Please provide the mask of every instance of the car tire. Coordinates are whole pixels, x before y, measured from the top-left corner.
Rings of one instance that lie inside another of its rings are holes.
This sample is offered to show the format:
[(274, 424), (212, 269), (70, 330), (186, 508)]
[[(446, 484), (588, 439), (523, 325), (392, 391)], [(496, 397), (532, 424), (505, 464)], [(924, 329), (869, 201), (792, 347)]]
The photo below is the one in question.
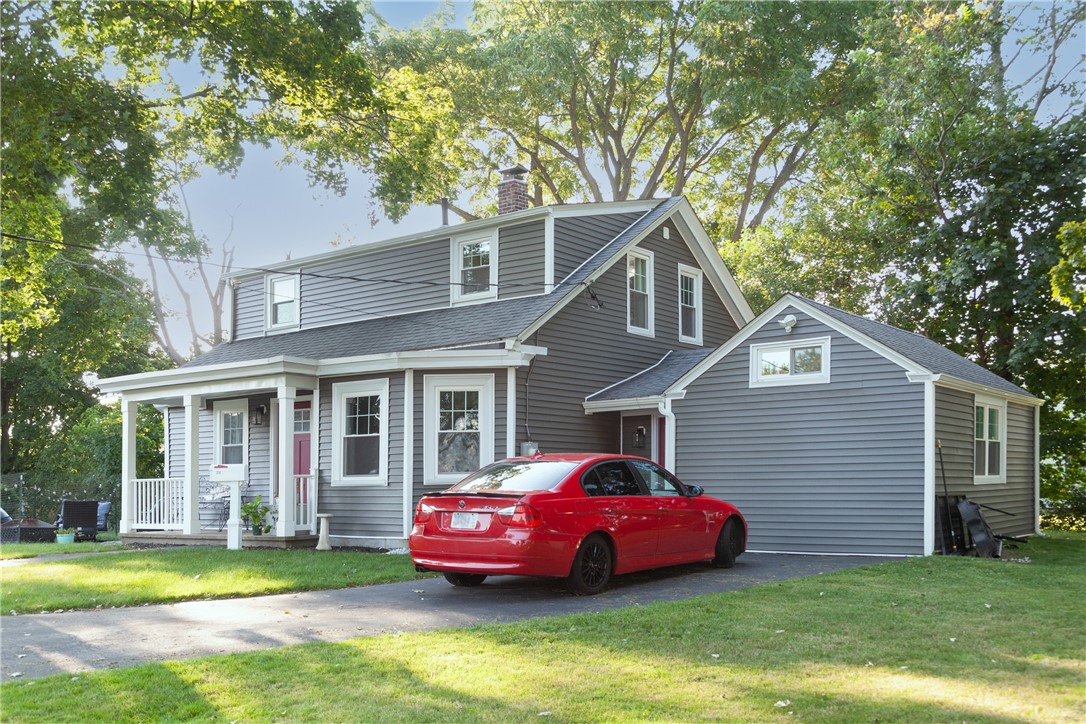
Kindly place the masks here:
[(722, 528), (716, 544), (715, 557), (712, 562), (716, 566), (722, 568), (730, 568), (734, 565), (743, 548), (743, 534), (742, 525), (734, 517), (727, 520)]
[(480, 585), (488, 576), (484, 574), (477, 574), (450, 572), (445, 572), (444, 576), (447, 581), (454, 586), (461, 587), (474, 587)]
[(567, 582), (571, 591), (579, 595), (591, 595), (599, 593), (606, 588), (613, 570), (613, 556), (609, 543), (602, 535), (594, 534), (585, 538), (577, 552)]

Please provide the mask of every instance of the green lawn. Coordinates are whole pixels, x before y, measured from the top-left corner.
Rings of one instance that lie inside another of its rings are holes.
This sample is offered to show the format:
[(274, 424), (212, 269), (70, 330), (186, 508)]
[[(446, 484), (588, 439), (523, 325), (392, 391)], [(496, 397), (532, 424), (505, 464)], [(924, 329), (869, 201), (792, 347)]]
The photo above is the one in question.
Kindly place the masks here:
[(322, 644), (3, 684), (3, 718), (14, 721), (96, 721), (199, 720), (232, 721), (471, 721), (725, 720), (1050, 722), (1086, 720), (1086, 565), (1086, 537), (1061, 536), (1035, 541), (1017, 552), (1019, 561), (942, 558), (912, 559), (693, 599), (599, 613), (416, 634), (366, 638), (338, 644)]
[(255, 549), (232, 551), (217, 546), (144, 550), (21, 565), (2, 570), (2, 615), (22, 614), (63, 609), (87, 609), (218, 598), (229, 598), (308, 590), (330, 589), (414, 579), (426, 574), (416, 574), (408, 556), (351, 551), (279, 550)]
[(22, 559), (54, 554), (64, 554), (107, 551), (116, 549), (116, 547), (103, 545), (104, 541), (118, 541), (118, 535), (109, 533), (99, 533), (98, 542), (86, 541), (69, 544), (58, 544), (54, 542), (28, 543), (13, 543), (0, 546), (0, 560)]

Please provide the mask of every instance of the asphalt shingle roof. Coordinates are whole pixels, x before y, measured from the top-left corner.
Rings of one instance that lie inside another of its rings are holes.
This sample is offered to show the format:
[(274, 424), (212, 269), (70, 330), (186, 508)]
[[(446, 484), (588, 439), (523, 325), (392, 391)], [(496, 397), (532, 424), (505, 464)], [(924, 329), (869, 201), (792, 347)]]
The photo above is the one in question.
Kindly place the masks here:
[(945, 374), (959, 379), (1010, 393), (1035, 397), (1025, 390), (924, 336), (906, 331), (822, 304), (798, 295), (792, 295), (838, 321), (865, 335), (932, 372), (938, 374)]
[(715, 350), (710, 348), (670, 351), (653, 366), (613, 386), (589, 396), (586, 401), (595, 402), (660, 396), (683, 375)]
[(673, 197), (662, 201), (610, 241), (548, 294), (460, 307), (442, 308), (229, 342), (221, 344), (183, 365), (187, 368), (218, 364), (237, 363), (286, 355), (310, 359), (331, 359), (376, 354), (467, 346), (516, 337), (554, 307), (576, 286), (581, 284), (613, 258), (626, 244), (661, 219), (680, 202), (682, 197)]

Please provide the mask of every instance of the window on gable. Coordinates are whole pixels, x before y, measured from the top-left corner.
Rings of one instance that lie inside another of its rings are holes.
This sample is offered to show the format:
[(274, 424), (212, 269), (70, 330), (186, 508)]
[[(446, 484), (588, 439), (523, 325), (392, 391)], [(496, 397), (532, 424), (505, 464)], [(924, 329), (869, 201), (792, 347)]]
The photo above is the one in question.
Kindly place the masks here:
[(626, 329), (632, 333), (653, 336), (654, 332), (653, 285), (653, 257), (651, 252), (636, 251), (628, 253), (627, 262), (628, 292), (627, 297), (628, 320)]
[(496, 297), (496, 236), (494, 232), (488, 232), (484, 234), (455, 240), (453, 246), (452, 301), (470, 301), (491, 299)]
[(979, 483), (996, 483), (1005, 482), (1006, 424), (1006, 401), (976, 397), (974, 409), (974, 480)]
[(268, 277), (266, 291), (267, 300), (266, 315), (266, 326), (270, 329), (292, 327), (297, 326), (299, 317), (298, 312), (298, 277), (292, 274)]
[(679, 286), (678, 290), (679, 302), (679, 337), (681, 341), (702, 345), (702, 275), (701, 271), (684, 265), (679, 265)]
[(426, 380), (424, 434), (426, 439), (424, 453), (425, 483), (442, 483), (457, 482), (466, 475), (493, 461), (494, 439), (494, 375), (427, 375)]
[(830, 382), (830, 338), (798, 340), (786, 342), (751, 345), (751, 355), (750, 386), (755, 387), (826, 383)]
[(387, 480), (388, 424), (388, 383), (385, 379), (333, 384), (333, 484), (384, 484)]

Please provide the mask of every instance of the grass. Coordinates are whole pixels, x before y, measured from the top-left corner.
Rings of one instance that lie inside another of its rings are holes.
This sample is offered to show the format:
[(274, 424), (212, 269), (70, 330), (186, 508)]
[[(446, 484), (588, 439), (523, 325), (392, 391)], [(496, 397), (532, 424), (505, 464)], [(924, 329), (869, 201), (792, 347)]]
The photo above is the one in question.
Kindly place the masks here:
[(6, 560), (30, 558), (53, 554), (64, 554), (107, 551), (116, 549), (110, 546), (103, 546), (102, 543), (110, 541), (116, 541), (120, 538), (114, 533), (99, 533), (98, 542), (88, 541), (69, 544), (58, 544), (54, 542), (28, 543), (11, 543), (0, 546), (0, 560)]
[(693, 599), (590, 614), (416, 634), (367, 638), (336, 644), (319, 644), (3, 684), (4, 719), (15, 721), (55, 720), (358, 721), (539, 721), (545, 711), (547, 721), (649, 720), (962, 721), (1081, 721), (1086, 719), (1086, 632), (1082, 614), (1086, 591), (1086, 536), (1061, 535), (1036, 540), (1016, 553), (1030, 557), (1019, 562), (955, 558), (912, 559)]
[(104, 608), (190, 600), (240, 597), (299, 591), (340, 588), (414, 579), (426, 574), (416, 574), (408, 556), (351, 551), (321, 552), (310, 550), (248, 550), (232, 551), (214, 546), (133, 551), (24, 565), (3, 569), (0, 603), (4, 615), (60, 610)]

